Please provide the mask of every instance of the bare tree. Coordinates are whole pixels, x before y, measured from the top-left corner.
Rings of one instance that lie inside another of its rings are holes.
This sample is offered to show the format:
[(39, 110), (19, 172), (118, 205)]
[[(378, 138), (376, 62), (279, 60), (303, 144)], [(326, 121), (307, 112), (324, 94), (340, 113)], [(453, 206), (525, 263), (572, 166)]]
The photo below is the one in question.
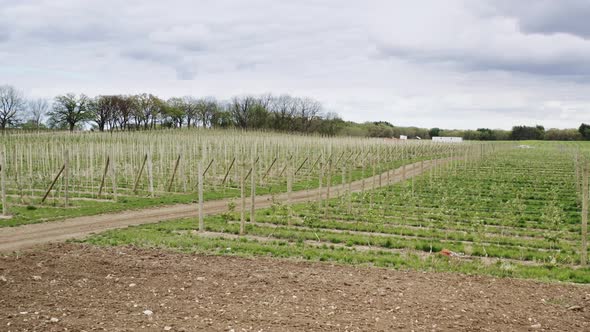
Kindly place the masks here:
[(132, 117), (136, 107), (136, 98), (133, 96), (119, 96), (113, 96), (114, 109), (114, 113), (112, 117), (112, 122), (111, 129), (118, 125), (120, 130), (130, 130), (130, 121)]
[(20, 119), (21, 113), (24, 112), (25, 104), (25, 100), (21, 92), (17, 90), (12, 86), (4, 85), (0, 87), (0, 130), (5, 130), (7, 127), (15, 125)]
[(99, 96), (91, 101), (88, 106), (92, 108), (93, 119), (97, 124), (99, 131), (104, 131), (106, 126), (110, 124), (116, 111), (117, 104), (117, 100), (118, 96)]
[(221, 107), (215, 98), (211, 97), (202, 98), (197, 101), (197, 117), (201, 122), (203, 127), (213, 127), (216, 120), (219, 120), (219, 115)]
[(298, 116), (300, 119), (300, 130), (305, 132), (309, 132), (314, 121), (321, 117), (321, 113), (322, 107), (321, 103), (311, 98), (304, 98), (298, 100)]
[(190, 127), (192, 125), (196, 126), (199, 118), (198, 105), (198, 100), (193, 97), (189, 96), (186, 96), (182, 98), (184, 110), (184, 112), (186, 119), (187, 123), (187, 127)]
[(270, 104), (270, 98), (267, 97), (259, 98), (252, 96), (246, 96), (242, 97), (233, 97), (229, 106), (229, 111), (232, 117), (234, 124), (239, 128), (245, 129), (250, 128), (262, 128), (266, 125), (268, 118), (268, 112), (266, 108), (266, 105)]
[(297, 109), (297, 104), (296, 99), (288, 95), (282, 95), (278, 97), (274, 97), (269, 105), (269, 110), (272, 115), (272, 125), (273, 129), (283, 131), (290, 131), (294, 129), (294, 119), (296, 115)]
[(42, 123), (45, 116), (49, 109), (49, 103), (46, 99), (42, 98), (38, 98), (29, 101), (29, 118), (30, 116), (29, 122), (33, 124), (36, 129), (39, 129)]

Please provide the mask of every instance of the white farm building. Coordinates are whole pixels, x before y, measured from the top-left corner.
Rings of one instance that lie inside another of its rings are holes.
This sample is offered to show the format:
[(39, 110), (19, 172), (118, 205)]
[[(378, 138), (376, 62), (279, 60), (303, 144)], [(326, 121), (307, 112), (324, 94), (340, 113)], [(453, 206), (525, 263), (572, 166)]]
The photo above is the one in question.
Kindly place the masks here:
[(441, 137), (436, 136), (432, 137), (432, 139), (433, 142), (450, 143), (459, 143), (463, 141), (463, 138), (461, 137)]

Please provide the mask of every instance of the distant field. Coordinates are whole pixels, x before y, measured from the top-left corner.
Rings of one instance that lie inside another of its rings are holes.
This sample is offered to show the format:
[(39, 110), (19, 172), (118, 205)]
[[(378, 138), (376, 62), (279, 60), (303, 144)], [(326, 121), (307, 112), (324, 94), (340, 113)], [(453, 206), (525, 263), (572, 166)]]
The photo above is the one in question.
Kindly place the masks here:
[(118, 245), (131, 244), (143, 247), (171, 248), (187, 252), (203, 252), (224, 255), (256, 255), (373, 265), (404, 269), (447, 271), (586, 283), (590, 283), (590, 268), (580, 266), (582, 254), (581, 222), (582, 158), (590, 153), (590, 143), (508, 143), (490, 148), (481, 157), (454, 161), (410, 180), (385, 188), (370, 190), (370, 182), (362, 193), (343, 192), (341, 198), (291, 205), (278, 201), (270, 208), (257, 211), (254, 223), (246, 222), (246, 234), (240, 235), (240, 214), (236, 211), (205, 218), (206, 233), (196, 232), (197, 220), (188, 219), (111, 231), (91, 237), (89, 243), (104, 245)]

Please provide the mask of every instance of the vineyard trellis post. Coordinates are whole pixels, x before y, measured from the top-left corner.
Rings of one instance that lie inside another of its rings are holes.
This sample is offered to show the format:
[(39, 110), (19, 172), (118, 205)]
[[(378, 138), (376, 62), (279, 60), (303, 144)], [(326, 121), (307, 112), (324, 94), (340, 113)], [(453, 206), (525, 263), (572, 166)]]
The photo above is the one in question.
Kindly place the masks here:
[(292, 227), (292, 193), (293, 179), (294, 173), (291, 165), (290, 163), (288, 167), (287, 190), (287, 196), (288, 214), (289, 212), (288, 219), (288, 225)]
[(6, 176), (5, 176), (7, 168), (6, 165), (5, 156), (5, 152), (4, 150), (0, 150), (0, 186), (2, 205), (2, 212), (3, 216), (8, 216), (9, 214), (9, 210), (7, 201), (6, 190)]
[(69, 204), (69, 177), (70, 173), (69, 158), (69, 151), (67, 148), (64, 152), (64, 194), (65, 206), (66, 208)]
[(117, 173), (116, 165), (115, 161), (117, 160), (113, 158), (113, 159), (110, 163), (110, 167), (112, 183), (113, 200), (116, 201), (117, 201), (117, 176), (116, 171)]
[(58, 173), (55, 177), (42, 199), (41, 202), (42, 203), (46, 200), (57, 181), (62, 174), (65, 168), (65, 163), (60, 169)]
[(199, 232), (204, 232), (204, 219), (203, 212), (204, 214), (203, 191), (203, 167), (202, 160), (201, 158), (198, 162), (198, 201), (199, 206), (198, 207)]
[(331, 178), (332, 172), (332, 159), (328, 160), (328, 166), (326, 182), (326, 191), (327, 189), (326, 197), (326, 201), (324, 214), (327, 219), (329, 211), (330, 206), (329, 201), (330, 200), (332, 180)]
[[(137, 190), (140, 179), (142, 174), (145, 167), (146, 161), (147, 163), (148, 154), (146, 153), (143, 159), (143, 161), (134, 183), (133, 191), (136, 195), (137, 194)], [(107, 162), (108, 164), (108, 161)]]
[(151, 197), (153, 198), (154, 196), (154, 190), (153, 171), (153, 165), (151, 151), (149, 151), (147, 155), (148, 155), (147, 162), (148, 183), (148, 189)]
[(245, 164), (243, 159), (242, 162), (240, 173), (240, 197), (241, 201), (240, 216), (240, 235), (244, 235), (245, 233), (245, 211), (246, 207), (245, 190)]
[(174, 181), (179, 165), (181, 157), (181, 154), (179, 154), (176, 160), (175, 165), (173, 169), (173, 172), (171, 176), (167, 190), (169, 193), (172, 189), (172, 188)]
[(318, 210), (321, 210), (322, 206), (322, 193), (323, 187), (322, 189), (323, 175), (323, 170), (324, 172), (323, 164), (321, 161), (319, 164), (319, 174), (318, 181), (319, 179), (318, 190)]
[(581, 256), (580, 254), (581, 265), (587, 265), (587, 239), (588, 207), (588, 195), (589, 191), (588, 176), (588, 162), (584, 161), (582, 170), (583, 174), (582, 195), (582, 208), (581, 243)]
[(105, 182), (106, 177), (109, 169), (110, 160), (110, 156), (107, 156), (104, 169), (101, 180), (97, 197), (100, 198)]
[(256, 174), (256, 167), (257, 159), (255, 159), (256, 153), (256, 146), (255, 144), (251, 154), (251, 173), (250, 177), (251, 183), (251, 194), (250, 217), (250, 222), (253, 223), (255, 222), (255, 214), (256, 206), (255, 202), (256, 194), (256, 180), (255, 182)]

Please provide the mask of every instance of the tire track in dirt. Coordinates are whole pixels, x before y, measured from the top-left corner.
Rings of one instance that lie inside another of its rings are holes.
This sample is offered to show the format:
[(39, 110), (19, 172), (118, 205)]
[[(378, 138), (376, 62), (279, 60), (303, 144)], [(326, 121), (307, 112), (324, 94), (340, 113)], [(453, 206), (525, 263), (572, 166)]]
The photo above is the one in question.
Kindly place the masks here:
[[(76, 238), (82, 238), (90, 234), (112, 229), (123, 228), (130, 226), (198, 216), (198, 204), (180, 204), (175, 205), (105, 214), (72, 218), (66, 220), (19, 226), (0, 230), (0, 252), (10, 252), (52, 242), (59, 242)], [(367, 178), (355, 181), (350, 183), (351, 192), (360, 192), (364, 186), (367, 191), (381, 186), (393, 184), (418, 175), (434, 166), (434, 159), (406, 165), (405, 179), (403, 178), (402, 167)], [(292, 192), (291, 197), (292, 203), (300, 203), (320, 199), (320, 190), (316, 188)], [(204, 202), (204, 215), (211, 215), (227, 211), (227, 206), (230, 199), (224, 199)], [(259, 195), (255, 199), (256, 208), (265, 208), (272, 205), (272, 195)], [(349, 184), (330, 187), (330, 198), (337, 197), (348, 190)], [(274, 196), (277, 201), (286, 201), (288, 196), (285, 192)], [(451, 160), (450, 158), (436, 159), (437, 164), (444, 164)], [(327, 188), (322, 188), (321, 196), (324, 200), (327, 195)], [(249, 209), (250, 199), (247, 199), (246, 208)], [(239, 205), (235, 210), (240, 211)]]

